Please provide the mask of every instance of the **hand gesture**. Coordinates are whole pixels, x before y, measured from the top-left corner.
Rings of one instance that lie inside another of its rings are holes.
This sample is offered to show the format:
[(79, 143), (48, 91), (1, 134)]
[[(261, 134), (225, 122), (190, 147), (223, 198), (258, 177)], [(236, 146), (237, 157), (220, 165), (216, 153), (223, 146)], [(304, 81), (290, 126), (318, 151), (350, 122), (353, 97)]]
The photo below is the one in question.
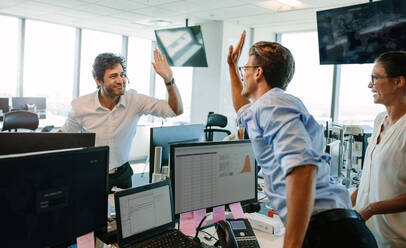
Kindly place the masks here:
[(246, 31), (244, 30), (241, 35), (240, 39), (237, 45), (233, 51), (233, 45), (230, 45), (228, 54), (227, 61), (230, 66), (237, 66), (244, 44), (246, 35)]
[(171, 81), (173, 76), (172, 71), (170, 67), (167, 62), (165, 55), (160, 53), (158, 49), (155, 49), (154, 52), (154, 61), (156, 62), (152, 62), (154, 69), (164, 80), (164, 82), (169, 82)]

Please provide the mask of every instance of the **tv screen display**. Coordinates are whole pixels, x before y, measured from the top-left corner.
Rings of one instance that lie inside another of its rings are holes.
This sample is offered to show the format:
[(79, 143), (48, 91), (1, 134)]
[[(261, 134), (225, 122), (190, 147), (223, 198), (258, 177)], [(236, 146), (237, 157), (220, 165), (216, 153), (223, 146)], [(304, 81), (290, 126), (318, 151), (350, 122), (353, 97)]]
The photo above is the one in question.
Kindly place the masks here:
[(384, 52), (398, 50), (406, 50), (406, 1), (402, 0), (385, 0), (383, 1), (373, 2), (346, 7), (327, 10), (317, 12), (317, 22), (320, 58), (320, 64), (350, 64), (373, 63), (375, 58), (380, 54)]
[(191, 67), (208, 67), (205, 50), (201, 28), (200, 26), (190, 26), (186, 27), (167, 29), (155, 30), (155, 34), (157, 42), (158, 47), (165, 55), (170, 66)]

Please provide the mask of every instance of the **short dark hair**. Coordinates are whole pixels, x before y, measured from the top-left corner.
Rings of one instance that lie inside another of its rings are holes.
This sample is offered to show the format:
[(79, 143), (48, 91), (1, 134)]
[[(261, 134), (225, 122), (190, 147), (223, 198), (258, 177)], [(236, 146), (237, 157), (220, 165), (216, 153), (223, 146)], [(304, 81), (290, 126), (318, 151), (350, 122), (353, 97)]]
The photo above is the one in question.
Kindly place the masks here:
[(261, 66), (264, 72), (264, 76), (267, 83), (271, 88), (277, 87), (285, 90), (286, 89), (294, 74), (295, 68), (295, 62), (293, 56), (289, 50), (285, 47), (275, 42), (269, 42), (261, 41), (256, 43), (250, 48), (249, 53), (250, 56), (254, 56), (256, 64), (257, 65)]
[(106, 69), (110, 69), (119, 64), (122, 66), (124, 72), (126, 72), (126, 62), (124, 58), (119, 55), (118, 55), (111, 53), (103, 53), (96, 56), (93, 66), (92, 74), (94, 79), (97, 80), (104, 82), (104, 77)]
[(387, 74), (391, 77), (395, 77), (402, 76), (406, 78), (406, 51), (389, 51), (391, 52), (386, 52), (379, 55), (375, 61), (377, 63), (378, 63), (382, 64)]

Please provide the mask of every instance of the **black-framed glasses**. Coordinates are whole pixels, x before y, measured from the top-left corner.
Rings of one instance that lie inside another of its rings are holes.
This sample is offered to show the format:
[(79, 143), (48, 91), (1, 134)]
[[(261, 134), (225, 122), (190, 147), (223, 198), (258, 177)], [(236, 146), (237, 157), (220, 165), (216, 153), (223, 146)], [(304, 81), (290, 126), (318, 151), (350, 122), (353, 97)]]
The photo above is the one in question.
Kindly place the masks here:
[(375, 80), (385, 78), (392, 78), (392, 76), (383, 76), (373, 75), (372, 73), (371, 78), (371, 83), (373, 87), (375, 84)]
[(247, 69), (252, 68), (257, 68), (261, 66), (257, 65), (245, 65), (247, 66), (242, 66), (238, 67), (240, 74), (241, 77), (243, 77), (243, 76), (246, 72)]

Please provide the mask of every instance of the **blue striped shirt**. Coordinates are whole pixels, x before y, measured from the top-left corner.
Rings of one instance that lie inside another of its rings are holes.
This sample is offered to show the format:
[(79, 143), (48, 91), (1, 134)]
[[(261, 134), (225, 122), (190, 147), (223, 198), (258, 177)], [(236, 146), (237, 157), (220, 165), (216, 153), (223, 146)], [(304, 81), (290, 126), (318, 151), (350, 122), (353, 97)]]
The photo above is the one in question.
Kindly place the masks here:
[(278, 88), (273, 88), (263, 95), (254, 103), (243, 106), (238, 112), (239, 122), (246, 127), (253, 146), (256, 159), (262, 169), (265, 180), (265, 191), (270, 201), (271, 206), (275, 209), (284, 222), (286, 222), (287, 211), (286, 200), (286, 176), (296, 167), (310, 164), (317, 166), (316, 189), (313, 214), (335, 208), (351, 209), (351, 201), (347, 189), (341, 185), (335, 184), (331, 177), (328, 163), (329, 157), (324, 151), (324, 144), (323, 129), (309, 113), (302, 102), (296, 97), (289, 94)]

